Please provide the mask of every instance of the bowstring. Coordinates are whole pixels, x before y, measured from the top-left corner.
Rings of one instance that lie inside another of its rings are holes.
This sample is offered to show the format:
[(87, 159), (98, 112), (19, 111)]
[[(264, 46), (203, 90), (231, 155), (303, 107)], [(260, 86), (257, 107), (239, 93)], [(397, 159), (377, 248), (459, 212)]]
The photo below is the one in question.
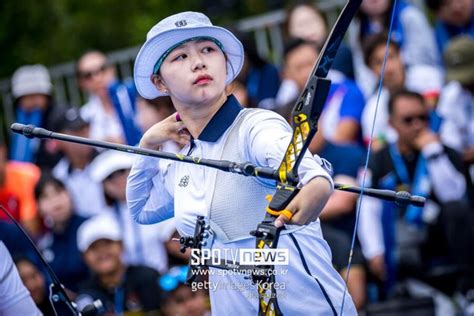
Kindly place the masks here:
[(362, 202), (364, 196), (364, 192), (366, 187), (366, 178), (374, 134), (375, 126), (381, 93), (382, 91), (384, 75), (386, 64), (388, 56), (391, 36), (396, 8), (397, 4), (397, 0), (394, 0), (389, 29), (387, 39), (382, 67), (378, 85), (377, 94), (374, 117), (372, 123), (370, 137), (364, 166), (362, 179), (361, 190), (356, 209), (356, 214), (355, 223), (352, 236), (351, 245), (344, 283), (345, 284), (344, 289), (340, 312), (340, 315), (343, 315), (344, 305), (346, 295), (348, 288), (348, 282), (353, 255), (359, 220)]

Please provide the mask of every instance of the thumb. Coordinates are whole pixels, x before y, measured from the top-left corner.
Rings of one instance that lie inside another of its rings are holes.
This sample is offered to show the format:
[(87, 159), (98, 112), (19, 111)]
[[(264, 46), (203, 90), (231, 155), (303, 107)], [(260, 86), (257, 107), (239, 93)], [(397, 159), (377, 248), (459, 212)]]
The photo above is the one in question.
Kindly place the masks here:
[(279, 228), (284, 226), (285, 224), (289, 223), (290, 219), (288, 216), (282, 214), (281, 216), (280, 214), (274, 222), (275, 227)]

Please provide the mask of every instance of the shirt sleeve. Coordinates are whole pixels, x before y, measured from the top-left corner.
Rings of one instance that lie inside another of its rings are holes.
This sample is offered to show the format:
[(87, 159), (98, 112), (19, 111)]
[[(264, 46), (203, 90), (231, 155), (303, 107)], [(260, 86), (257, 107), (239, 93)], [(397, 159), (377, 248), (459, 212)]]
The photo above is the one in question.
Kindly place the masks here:
[(350, 81), (346, 81), (347, 83), (347, 91), (343, 99), (340, 110), (340, 116), (341, 120), (344, 119), (352, 119), (360, 123), (362, 117), (362, 113), (365, 105), (365, 101), (364, 97), (362, 93), (356, 84)]
[(448, 202), (462, 199), (466, 193), (466, 182), (463, 174), (458, 171), (445, 152), (443, 146), (439, 143), (433, 143), (426, 146), (422, 149), (422, 155), (428, 159), (427, 167), (430, 179), (432, 183), (435, 194), (440, 200), (442, 202)]
[(4, 244), (0, 241), (0, 315), (31, 315), (33, 316), (42, 315), (41, 313), (37, 308), (28, 291), (23, 284), (11, 257)]
[(440, 59), (433, 30), (431, 28), (428, 21), (422, 12), (416, 7), (410, 4), (402, 13), (400, 18), (403, 26), (404, 41), (402, 49), (405, 61), (408, 65), (424, 64), (436, 66), (440, 66)]
[(173, 174), (174, 172), (173, 163), (165, 163), (159, 159), (143, 156), (137, 156), (127, 180), (127, 203), (133, 219), (137, 222), (143, 224), (150, 224), (160, 222), (170, 218), (174, 216), (174, 204), (172, 195), (173, 181)]
[[(245, 127), (240, 130), (241, 134), (239, 138), (244, 144), (248, 144), (245, 148), (245, 154), (249, 161), (254, 163), (259, 166), (269, 167), (274, 169), (278, 168), (282, 160), (292, 136), (292, 131), (288, 123), (282, 117), (275, 113), (270, 111), (260, 110), (250, 114), (245, 123)], [(307, 151), (298, 169), (300, 180), (300, 185), (304, 185), (317, 176), (326, 178), (333, 186), (332, 178), (324, 168), (320, 159), (316, 155), (316, 159)]]
[(378, 255), (382, 255), (385, 251), (384, 242), (382, 222), (382, 202), (376, 198), (365, 196), (362, 199), (358, 230), (358, 237), (361, 244), (361, 249), (365, 258), (370, 259)]

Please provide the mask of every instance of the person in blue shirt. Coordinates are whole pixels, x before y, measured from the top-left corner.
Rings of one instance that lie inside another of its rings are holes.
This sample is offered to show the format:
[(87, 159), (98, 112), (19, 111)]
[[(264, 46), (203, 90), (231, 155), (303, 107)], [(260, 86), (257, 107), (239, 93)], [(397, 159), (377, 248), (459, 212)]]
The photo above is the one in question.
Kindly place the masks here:
[[(53, 97), (53, 87), (49, 73), (45, 66), (37, 64), (38, 65), (24, 65), (16, 70), (11, 79), (12, 83), (11, 88), (14, 101), (15, 121), (26, 125), (30, 124), (48, 129), (52, 127), (52, 118), (57, 110)], [(26, 138), (18, 134), (12, 134), (9, 156), (10, 160), (35, 163), (40, 167), (50, 169), (56, 164), (60, 157), (60, 153), (52, 146), (48, 146), (49, 140), (42, 140), (35, 138)]]
[(70, 196), (64, 184), (59, 180), (48, 174), (42, 176), (35, 189), (35, 195), (38, 205), (39, 213), (43, 220), (46, 230), (37, 243), (43, 255), (64, 285), (73, 291), (77, 290), (77, 286), (78, 282), (88, 276), (88, 270), (82, 259), (76, 243), (76, 237), (78, 228), (86, 219), (75, 214), (73, 208)]
[(436, 16), (435, 25), (435, 33), (436, 41), (440, 54), (443, 54), (450, 40), (459, 35), (468, 35), (474, 37), (474, 3), (470, 0), (425, 0), (427, 7), (431, 9)]

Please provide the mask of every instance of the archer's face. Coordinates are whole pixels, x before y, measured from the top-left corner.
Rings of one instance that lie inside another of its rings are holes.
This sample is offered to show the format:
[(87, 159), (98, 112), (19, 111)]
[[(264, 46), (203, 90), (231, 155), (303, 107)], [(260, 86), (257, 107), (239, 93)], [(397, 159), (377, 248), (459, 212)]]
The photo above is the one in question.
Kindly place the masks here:
[(161, 90), (166, 89), (172, 98), (174, 104), (178, 104), (188, 106), (203, 104), (209, 104), (225, 95), (226, 75), (226, 59), (223, 52), (213, 41), (207, 40), (197, 40), (185, 43), (172, 51), (165, 59), (160, 69), (161, 82), (155, 83), (157, 88)]

